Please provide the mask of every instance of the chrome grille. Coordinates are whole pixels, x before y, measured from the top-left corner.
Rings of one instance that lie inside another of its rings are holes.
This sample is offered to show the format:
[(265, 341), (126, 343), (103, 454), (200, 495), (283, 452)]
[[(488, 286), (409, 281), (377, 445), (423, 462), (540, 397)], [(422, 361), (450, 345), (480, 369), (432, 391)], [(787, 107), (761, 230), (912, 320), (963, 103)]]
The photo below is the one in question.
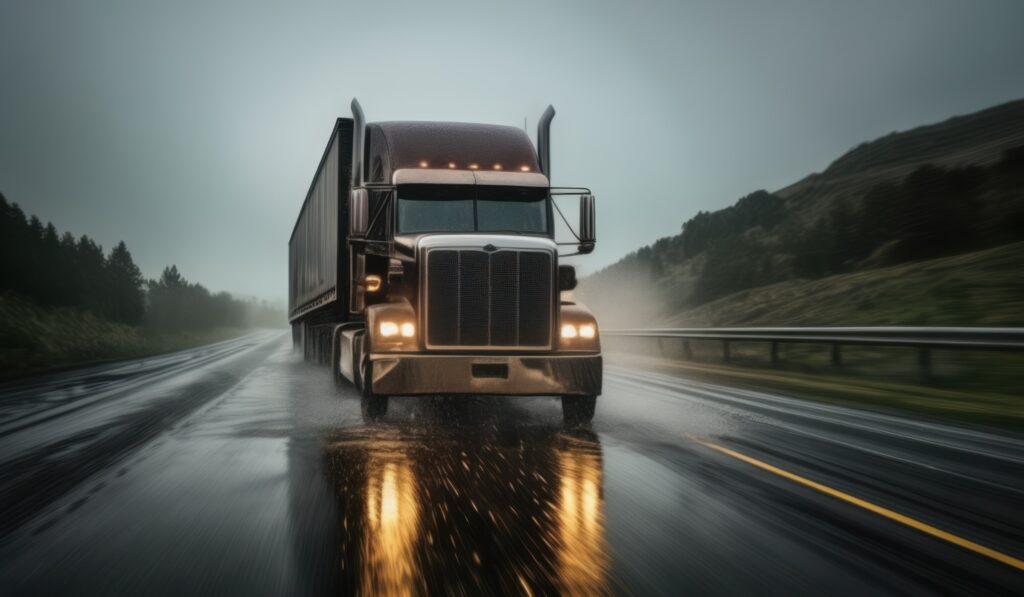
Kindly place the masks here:
[(425, 323), (428, 348), (461, 347), (513, 348), (520, 347), (536, 349), (549, 348), (551, 344), (553, 285), (553, 258), (550, 252), (531, 250), (502, 250), (491, 252), (475, 249), (457, 249), (440, 248), (429, 250), (426, 258)]

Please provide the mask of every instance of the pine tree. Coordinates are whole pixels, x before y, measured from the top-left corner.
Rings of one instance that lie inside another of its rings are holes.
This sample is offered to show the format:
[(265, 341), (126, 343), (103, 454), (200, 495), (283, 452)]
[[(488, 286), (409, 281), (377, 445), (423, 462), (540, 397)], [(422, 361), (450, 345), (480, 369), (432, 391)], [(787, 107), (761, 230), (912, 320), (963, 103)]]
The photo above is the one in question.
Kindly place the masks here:
[(144, 309), (144, 298), (142, 289), (143, 277), (140, 270), (134, 262), (123, 240), (111, 250), (106, 262), (107, 273), (110, 283), (109, 289), (110, 295), (108, 316), (114, 321), (134, 325), (141, 322)]

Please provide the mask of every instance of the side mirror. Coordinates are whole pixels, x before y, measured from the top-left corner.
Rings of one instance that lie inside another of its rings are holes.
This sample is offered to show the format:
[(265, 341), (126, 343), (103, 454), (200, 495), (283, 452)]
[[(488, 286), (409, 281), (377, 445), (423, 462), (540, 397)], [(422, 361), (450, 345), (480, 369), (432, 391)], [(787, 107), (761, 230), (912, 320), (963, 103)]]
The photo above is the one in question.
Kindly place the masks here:
[(575, 289), (577, 286), (577, 280), (575, 268), (570, 265), (558, 265), (558, 279), (559, 291), (569, 291)]
[(369, 224), (369, 195), (367, 189), (353, 189), (350, 194), (349, 217), (349, 236), (355, 238), (362, 238), (366, 236)]
[(580, 245), (578, 251), (582, 254), (587, 254), (593, 252), (596, 239), (596, 226), (595, 199), (594, 195), (580, 195), (580, 209), (579, 214), (580, 218), (579, 231)]

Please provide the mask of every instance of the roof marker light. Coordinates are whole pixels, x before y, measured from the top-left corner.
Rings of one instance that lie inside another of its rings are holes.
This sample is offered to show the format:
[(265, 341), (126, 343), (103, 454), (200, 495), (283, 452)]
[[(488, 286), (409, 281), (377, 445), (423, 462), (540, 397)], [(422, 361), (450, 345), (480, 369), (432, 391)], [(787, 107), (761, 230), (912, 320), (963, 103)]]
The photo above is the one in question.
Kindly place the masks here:
[(528, 165), (524, 165), (520, 167), (520, 171), (525, 172), (529, 172), (531, 169)]
[(448, 167), (449, 169), (453, 169), (456, 168), (456, 163), (454, 162), (448, 162)]
[(493, 169), (499, 171), (503, 169), (503, 168), (502, 164), (498, 163), (497, 163), (493, 165)]
[(424, 160), (421, 160), (419, 163), (419, 167), (423, 168), (427, 168), (429, 165), (428, 161)]
[(472, 163), (468, 165), (468, 168), (471, 170), (476, 170), (479, 168), (478, 164)]

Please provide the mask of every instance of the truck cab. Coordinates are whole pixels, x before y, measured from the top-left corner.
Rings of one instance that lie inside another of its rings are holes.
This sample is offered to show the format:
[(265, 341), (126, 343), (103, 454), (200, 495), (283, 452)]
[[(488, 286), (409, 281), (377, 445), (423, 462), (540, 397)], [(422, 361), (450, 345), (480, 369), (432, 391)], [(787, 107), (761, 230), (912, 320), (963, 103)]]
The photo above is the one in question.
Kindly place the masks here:
[[(559, 250), (569, 246), (572, 254), (591, 252), (594, 244), (594, 196), (585, 188), (552, 188), (547, 140), (553, 109), (547, 111), (538, 130), (538, 151), (523, 130), (505, 126), (434, 122), (388, 122), (365, 124), (358, 102), (353, 101), (351, 182), (346, 203), (343, 249), (347, 262), (346, 281), (347, 309), (343, 321), (323, 322), (317, 327), (330, 329), (329, 361), (338, 383), (353, 383), (361, 392), (364, 416), (375, 418), (385, 415), (389, 396), (430, 395), (552, 395), (561, 398), (566, 421), (585, 422), (591, 420), (603, 377), (598, 324), (587, 308), (561, 296), (576, 285), (573, 267), (559, 264)], [(555, 198), (567, 195), (579, 195), (579, 222), (572, 244), (555, 242), (556, 218), (565, 219)]]

